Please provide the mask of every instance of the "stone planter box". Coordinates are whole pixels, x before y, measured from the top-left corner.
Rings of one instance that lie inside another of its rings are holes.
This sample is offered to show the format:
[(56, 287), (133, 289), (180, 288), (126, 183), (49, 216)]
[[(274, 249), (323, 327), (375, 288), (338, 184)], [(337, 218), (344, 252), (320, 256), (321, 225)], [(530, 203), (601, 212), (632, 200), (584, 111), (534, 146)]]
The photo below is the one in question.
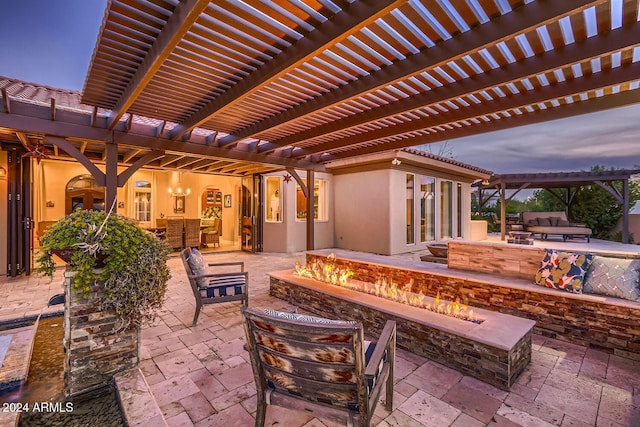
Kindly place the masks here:
[(72, 290), (74, 271), (65, 271), (65, 314), (64, 318), (65, 334), (64, 340), (65, 354), (65, 396), (71, 400), (114, 384), (114, 375), (119, 372), (139, 366), (139, 329), (133, 328), (121, 332), (117, 331), (118, 316), (112, 311), (104, 311), (100, 308), (105, 285), (100, 282), (94, 282), (87, 298)]

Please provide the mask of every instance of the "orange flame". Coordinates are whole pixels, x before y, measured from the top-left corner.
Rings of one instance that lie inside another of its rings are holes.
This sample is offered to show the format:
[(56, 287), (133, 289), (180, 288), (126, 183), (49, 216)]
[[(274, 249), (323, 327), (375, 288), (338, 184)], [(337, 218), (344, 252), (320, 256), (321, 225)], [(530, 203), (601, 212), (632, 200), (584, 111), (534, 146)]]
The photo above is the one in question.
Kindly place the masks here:
[(377, 296), (453, 317), (478, 323), (482, 323), (468, 306), (460, 302), (459, 298), (452, 302), (442, 301), (439, 291), (431, 304), (425, 300), (425, 296), (422, 292), (416, 293), (411, 291), (414, 282), (411, 278), (409, 283), (402, 287), (397, 286), (392, 279), (382, 276), (373, 284), (360, 282), (354, 283), (348, 279), (355, 273), (348, 268), (340, 268), (335, 263), (335, 254), (331, 253), (326, 259), (326, 263), (321, 260), (314, 261), (311, 265), (303, 266), (296, 262), (295, 271), (299, 276), (311, 278), (320, 281), (356, 290)]

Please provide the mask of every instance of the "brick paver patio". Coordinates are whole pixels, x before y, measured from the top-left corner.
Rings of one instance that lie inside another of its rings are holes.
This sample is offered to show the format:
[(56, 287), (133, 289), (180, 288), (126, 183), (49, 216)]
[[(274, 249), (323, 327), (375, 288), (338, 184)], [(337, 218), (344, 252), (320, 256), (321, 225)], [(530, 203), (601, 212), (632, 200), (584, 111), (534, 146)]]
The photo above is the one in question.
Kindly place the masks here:
[[(464, 427), (487, 426), (640, 426), (640, 363), (582, 347), (534, 335), (532, 362), (509, 393), (398, 348), (393, 412), (389, 413), (379, 404), (373, 424), (380, 426), (449, 426)], [(192, 327), (194, 300), (179, 257), (169, 261), (172, 273), (164, 309), (156, 323), (142, 330), (141, 370), (169, 426), (253, 426), (256, 401), (252, 372), (247, 353), (243, 350), (244, 338), (238, 302), (205, 306), (196, 327)], [(304, 254), (271, 254), (220, 253), (204, 255), (209, 262), (243, 260), (250, 275), (250, 305), (260, 308), (270, 307), (283, 310), (294, 310), (287, 303), (269, 296), (267, 272), (291, 268), (296, 261), (304, 262)], [(39, 311), (51, 295), (61, 291), (56, 277), (52, 285), (44, 278), (0, 279), (0, 321)], [(306, 427), (334, 426), (309, 414), (271, 407), (267, 411), (267, 426)]]

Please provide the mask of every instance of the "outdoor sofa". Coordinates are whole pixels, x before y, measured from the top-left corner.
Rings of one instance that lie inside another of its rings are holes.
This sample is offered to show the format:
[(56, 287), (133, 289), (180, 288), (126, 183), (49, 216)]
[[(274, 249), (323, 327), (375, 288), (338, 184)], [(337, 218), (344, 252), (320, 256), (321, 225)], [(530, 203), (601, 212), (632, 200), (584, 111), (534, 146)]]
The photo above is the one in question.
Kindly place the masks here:
[(542, 239), (547, 239), (548, 235), (560, 235), (565, 242), (568, 238), (576, 236), (586, 237), (588, 243), (593, 232), (583, 224), (570, 223), (567, 219), (565, 212), (523, 212), (522, 217), (525, 230), (534, 234), (540, 234)]

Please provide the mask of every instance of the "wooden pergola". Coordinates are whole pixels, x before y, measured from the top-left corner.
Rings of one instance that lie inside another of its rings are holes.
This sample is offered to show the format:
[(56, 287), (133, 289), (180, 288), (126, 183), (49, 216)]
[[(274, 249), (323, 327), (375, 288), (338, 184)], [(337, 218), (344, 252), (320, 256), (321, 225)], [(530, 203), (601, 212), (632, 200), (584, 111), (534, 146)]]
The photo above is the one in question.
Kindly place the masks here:
[[(68, 106), (69, 91), (49, 90), (43, 99), (37, 85), (0, 78), (0, 141), (5, 148), (49, 153), (49, 157), (80, 161), (106, 190), (106, 206), (114, 205), (119, 188), (141, 167), (244, 177), (285, 168), (309, 195), (307, 186), (296, 170), (306, 170), (308, 182), (331, 161), (442, 141), (630, 105), (640, 101), (640, 41), (639, 2), (635, 0), (311, 0), (281, 1), (221, 0), (109, 0), (79, 104)], [(11, 218), (20, 218), (19, 195), (12, 193)], [(307, 239), (313, 241), (313, 219), (307, 221)], [(18, 179), (16, 169), (9, 167), (9, 180)]]
[[(640, 169), (630, 170), (624, 169), (622, 170), (611, 170), (572, 172), (512, 174), (493, 175), (488, 182), (478, 182), (474, 184), (478, 189), (480, 210), (492, 198), (499, 194), (501, 209), (500, 215), (501, 221), (501, 239), (505, 241), (506, 233), (506, 203), (517, 195), (519, 191), (526, 189), (545, 189), (564, 204), (568, 216), (568, 209), (579, 189), (584, 186), (596, 185), (602, 188), (612, 195), (616, 201), (622, 205), (622, 243), (629, 243), (629, 180), (634, 175), (640, 175)], [(567, 189), (564, 198), (553, 189)], [(615, 182), (622, 182), (622, 192), (615, 186)], [(510, 196), (506, 196), (507, 190), (515, 190)]]

